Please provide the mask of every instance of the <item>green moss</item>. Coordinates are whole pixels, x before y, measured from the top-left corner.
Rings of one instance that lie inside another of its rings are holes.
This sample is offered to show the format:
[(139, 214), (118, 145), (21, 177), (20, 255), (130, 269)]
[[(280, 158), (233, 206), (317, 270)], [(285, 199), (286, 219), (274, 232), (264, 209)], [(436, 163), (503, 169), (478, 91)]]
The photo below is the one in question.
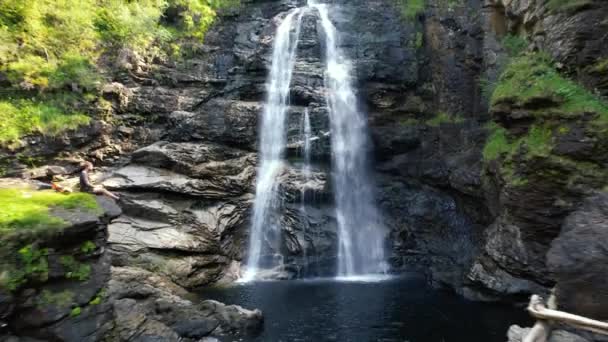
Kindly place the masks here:
[(598, 60), (591, 68), (591, 71), (597, 73), (601, 74), (605, 74), (608, 73), (608, 58)]
[(419, 120), (415, 118), (403, 118), (399, 120), (399, 124), (402, 126), (416, 126), (421, 124), (420, 120)]
[(87, 264), (78, 262), (71, 256), (60, 256), (60, 262), (65, 269), (66, 273), (66, 279), (72, 279), (82, 281), (89, 279), (91, 271), (91, 266)]
[(40, 249), (32, 245), (27, 245), (17, 250), (17, 258), (10, 254), (15, 252), (10, 243), (2, 247), (0, 255), (2, 258), (3, 267), (0, 273), (0, 287), (13, 291), (29, 281), (40, 282), (46, 282), (48, 279), (48, 250), (44, 248)]
[(96, 244), (89, 240), (82, 244), (80, 248), (81, 252), (85, 254), (89, 254), (94, 251), (97, 247)]
[(570, 132), (570, 128), (566, 126), (561, 126), (558, 128), (558, 132), (560, 135), (564, 135)]
[(512, 147), (508, 140), (507, 136), (507, 132), (504, 128), (496, 126), (492, 126), (492, 132), (490, 136), (486, 142), (483, 152), (484, 160), (489, 161), (497, 159), (501, 154), (511, 151)]
[(40, 191), (25, 189), (0, 189), (0, 207), (4, 209), (0, 214), (0, 236), (26, 230), (35, 231), (59, 229), (63, 227), (67, 224), (60, 218), (53, 216), (49, 211), (50, 208), (56, 207), (68, 209), (81, 209), (96, 213), (100, 213), (100, 209), (96, 201), (94, 196), (86, 193), (78, 193), (64, 194), (49, 190)]
[(433, 127), (437, 127), (444, 123), (460, 123), (464, 121), (463, 117), (457, 116), (451, 116), (448, 114), (444, 112), (439, 112), (435, 117), (430, 119), (426, 121), (426, 124)]
[(402, 16), (406, 19), (410, 21), (415, 20), (418, 16), (424, 12), (426, 5), (426, 0), (396, 0), (399, 7), (401, 11)]
[(500, 77), (491, 99), (491, 104), (496, 105), (504, 102), (511, 103), (523, 107), (537, 100), (548, 101), (547, 105), (553, 110), (540, 110), (535, 112), (541, 115), (558, 112), (570, 116), (579, 116), (584, 113), (591, 112), (597, 114), (600, 120), (608, 120), (608, 105), (599, 98), (574, 82), (562, 76), (552, 67), (550, 59), (546, 55), (539, 53), (535, 53), (514, 58)]
[(76, 317), (80, 315), (81, 313), (81, 309), (82, 311), (81, 307), (77, 307), (73, 308), (70, 312), (70, 316), (72, 317)]
[(416, 32), (414, 41), (414, 45), (416, 49), (418, 49), (422, 48), (423, 44), (423, 36), (422, 32)]
[(508, 183), (512, 186), (518, 187), (523, 186), (525, 186), (529, 183), (528, 179), (521, 177), (517, 177), (515, 176), (510, 179)]
[(38, 306), (46, 306), (51, 305), (56, 306), (60, 308), (67, 308), (71, 306), (74, 301), (74, 293), (67, 290), (60, 292), (55, 293), (48, 290), (43, 290), (41, 294), (38, 297)]
[(47, 135), (56, 135), (64, 131), (77, 128), (76, 127), (90, 123), (90, 117), (81, 113), (67, 113), (57, 107), (43, 103), (39, 103), (28, 100), (20, 100), (16, 101), (6, 100), (0, 100), (0, 145), (4, 145), (14, 142), (22, 136), (34, 133), (41, 133)]
[(526, 147), (524, 157), (529, 158), (533, 156), (547, 156), (553, 147), (553, 136), (551, 128), (547, 126), (541, 126), (535, 125), (530, 128), (527, 134), (516, 139), (510, 139), (506, 129), (494, 124), (490, 126), (491, 134), (486, 142), (483, 152), (484, 160), (489, 161), (494, 160), (505, 154), (507, 160), (513, 157), (522, 147)]
[(515, 35), (509, 34), (502, 39), (502, 44), (505, 49), (510, 57), (514, 57), (519, 56), (525, 51), (528, 45), (527, 41), (522, 37)]
[(592, 4), (593, 4), (593, 0), (546, 0), (547, 7), (550, 11), (555, 12), (574, 12), (584, 8)]
[(101, 303), (102, 299), (102, 297), (100, 296), (96, 296), (94, 299), (89, 302), (89, 305), (99, 305)]

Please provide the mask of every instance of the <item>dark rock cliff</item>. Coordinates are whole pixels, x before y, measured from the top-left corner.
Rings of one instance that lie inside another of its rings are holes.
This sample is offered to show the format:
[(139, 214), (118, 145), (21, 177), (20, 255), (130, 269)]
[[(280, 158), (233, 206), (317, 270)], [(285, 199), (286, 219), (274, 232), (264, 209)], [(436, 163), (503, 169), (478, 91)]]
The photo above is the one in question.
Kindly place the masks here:
[[(426, 11), (413, 20), (402, 17), (397, 4), (389, 0), (337, 0), (331, 18), (342, 35), (341, 47), (353, 61), (361, 106), (368, 113), (373, 147), (373, 164), (379, 204), (390, 231), (391, 264), (395, 272), (415, 268), (427, 273), (431, 282), (472, 298), (484, 300), (520, 300), (532, 293), (546, 293), (555, 285), (565, 308), (602, 319), (602, 308), (571, 295), (582, 288), (584, 297), (597, 292), (604, 301), (606, 291), (569, 280), (588, 274), (592, 282), (606, 276), (604, 251), (599, 241), (605, 241), (605, 214), (601, 206), (608, 181), (606, 169), (608, 150), (605, 123), (596, 124), (596, 112), (564, 109), (563, 99), (547, 96), (525, 101), (515, 98), (490, 102), (484, 85), (499, 82), (510, 57), (503, 39), (511, 34), (526, 38), (525, 51), (548, 51), (562, 73), (594, 92), (606, 96), (607, 76), (600, 64), (607, 58), (605, 1), (587, 1), (586, 5), (565, 11), (548, 8), (545, 1), (457, 1), (429, 0)], [(110, 284), (117, 292), (115, 313), (136, 316), (156, 306), (157, 315), (143, 331), (160, 331), (184, 337), (158, 301), (202, 285), (234, 281), (238, 275), (240, 263), (245, 258), (254, 192), (259, 119), (265, 96), (265, 84), (275, 28), (288, 11), (305, 1), (245, 1), (240, 9), (224, 13), (194, 54), (182, 60), (148, 65), (129, 54), (130, 73), (116, 72), (114, 82), (104, 87), (104, 97), (111, 102), (115, 124), (98, 124), (55, 141), (34, 141), (24, 153), (47, 158), (65, 167), (75, 155), (92, 158), (109, 167), (110, 174), (103, 184), (121, 194), (123, 214), (109, 225), (107, 254), (116, 271)], [(280, 249), (287, 267), (281, 277), (328, 273), (335, 264), (336, 229), (329, 173), (329, 126), (324, 95), (322, 31), (313, 12), (304, 16), (292, 86), (288, 130), (288, 159), (281, 174), (284, 212), (279, 218), (284, 232)], [(531, 155), (529, 139), (511, 152), (489, 159), (483, 151), (497, 126), (512, 140), (528, 136), (536, 125), (552, 132), (550, 148)], [(310, 110), (313, 132), (313, 178), (306, 183), (298, 169), (299, 127), (305, 108)], [(128, 327), (114, 330), (121, 340), (132, 340)], [(129, 289), (129, 279), (146, 279), (141, 286)], [(171, 290), (152, 290), (159, 282), (171, 283)], [(176, 313), (186, 315), (193, 307), (177, 305)], [(587, 254), (577, 254), (585, 245), (594, 246)], [(143, 295), (147, 300), (133, 303)]]

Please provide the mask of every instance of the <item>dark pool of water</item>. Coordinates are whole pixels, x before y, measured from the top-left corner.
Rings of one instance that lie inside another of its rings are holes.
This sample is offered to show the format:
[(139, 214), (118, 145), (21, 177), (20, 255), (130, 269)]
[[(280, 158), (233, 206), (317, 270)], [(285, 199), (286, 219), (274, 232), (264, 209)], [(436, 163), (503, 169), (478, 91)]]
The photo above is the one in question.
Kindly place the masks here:
[(214, 299), (230, 304), (237, 304), (247, 308), (259, 308), (264, 312), (265, 320), (264, 330), (258, 336), (226, 340), (271, 342), (280, 341), (344, 341), (363, 342), (372, 341), (447, 342), (505, 342), (509, 324), (531, 324), (524, 310), (500, 305), (470, 302), (451, 294), (430, 289), (421, 277), (410, 275), (404, 277), (378, 282), (339, 282), (328, 280), (311, 280), (264, 282), (250, 283), (222, 289), (206, 289), (200, 292), (205, 299)]

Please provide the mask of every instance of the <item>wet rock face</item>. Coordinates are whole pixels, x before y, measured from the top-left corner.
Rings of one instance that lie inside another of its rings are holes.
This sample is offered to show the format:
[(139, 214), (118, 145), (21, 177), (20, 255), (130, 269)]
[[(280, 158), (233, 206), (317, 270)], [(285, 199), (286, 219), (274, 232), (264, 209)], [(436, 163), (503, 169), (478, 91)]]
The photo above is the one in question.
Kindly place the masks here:
[(608, 292), (604, 284), (608, 268), (606, 261), (608, 257), (608, 240), (605, 235), (608, 231), (608, 194), (604, 193), (589, 198), (582, 207), (573, 213), (564, 221), (560, 235), (552, 242), (551, 247), (547, 255), (547, 264), (549, 269), (554, 275), (557, 281), (556, 288), (556, 294), (558, 298), (558, 307), (562, 310), (599, 320), (606, 320), (608, 316)]
[[(132, 154), (129, 163), (118, 169), (103, 185), (122, 193), (126, 213), (109, 227), (110, 248), (115, 266), (135, 265), (165, 275), (180, 285), (189, 288), (217, 282), (234, 280), (238, 273), (238, 265), (246, 257), (248, 234), (252, 211), (260, 120), (266, 95), (266, 76), (270, 66), (272, 45), (276, 28), (288, 11), (305, 2), (248, 2), (238, 14), (222, 17), (208, 34), (202, 52), (182, 64), (159, 66), (155, 73), (155, 85), (131, 81), (108, 87), (106, 97), (113, 101), (119, 117), (136, 113), (163, 118), (167, 124), (163, 141), (141, 148)], [(332, 274), (336, 255), (336, 224), (331, 202), (333, 197), (327, 163), (330, 159), (329, 117), (325, 98), (322, 35), (317, 14), (310, 10), (303, 15), (300, 37), (290, 93), (291, 106), (287, 114), (287, 161), (279, 177), (280, 207), (274, 220), (282, 229), (281, 237), (265, 236), (268, 253), (263, 259), (272, 259), (282, 253), (286, 265), (281, 277)], [(365, 92), (368, 87), (378, 94), (389, 91), (397, 98), (397, 83), (416, 83), (416, 72), (402, 72), (401, 68), (415, 59), (414, 48), (410, 44), (412, 28), (404, 26), (397, 12), (386, 11), (384, 1), (341, 2), (332, 13), (334, 22), (344, 34), (340, 44), (355, 64), (356, 74), (353, 80)], [(312, 131), (311, 143), (312, 173), (306, 177), (302, 171), (302, 124), (305, 111), (309, 114)]]
[(234, 305), (229, 306), (215, 301), (203, 301), (197, 304), (185, 299), (187, 292), (162, 276), (136, 268), (128, 267), (114, 267), (108, 289), (108, 296), (113, 307), (113, 318), (114, 328), (109, 336), (119, 341), (139, 341), (143, 340), (166, 341), (192, 341), (201, 339), (207, 336), (220, 336), (238, 333), (247, 334), (254, 333), (261, 328), (263, 321), (262, 313), (258, 310), (250, 311)]
[[(25, 247), (21, 246), (20, 253), (30, 253), (31, 263), (28, 267), (44, 273), (43, 277), (20, 284), (12, 291), (0, 289), (0, 333), (8, 333), (48, 340), (77, 341), (99, 341), (110, 328), (107, 324), (111, 316), (111, 311), (104, 295), (104, 289), (110, 277), (110, 258), (105, 252), (105, 245), (107, 237), (106, 227), (110, 220), (120, 215), (121, 211), (113, 201), (99, 197), (97, 202), (103, 210), (98, 213), (88, 212), (72, 209), (56, 210), (52, 213), (69, 223), (60, 234), (50, 233), (39, 237)], [(21, 241), (11, 241), (3, 242), (12, 245)]]
[(490, 2), (500, 7), (507, 19), (506, 23), (513, 32), (521, 32), (528, 36), (536, 48), (549, 52), (557, 61), (561, 62), (566, 70), (576, 79), (590, 89), (596, 89), (603, 95), (608, 94), (607, 69), (600, 66), (608, 54), (608, 46), (604, 43), (605, 39), (604, 33), (608, 28), (608, 23), (604, 20), (608, 14), (608, 9), (603, 1), (599, 0), (585, 1), (568, 6), (559, 4), (551, 6), (542, 1), (512, 1), (496, 0)]

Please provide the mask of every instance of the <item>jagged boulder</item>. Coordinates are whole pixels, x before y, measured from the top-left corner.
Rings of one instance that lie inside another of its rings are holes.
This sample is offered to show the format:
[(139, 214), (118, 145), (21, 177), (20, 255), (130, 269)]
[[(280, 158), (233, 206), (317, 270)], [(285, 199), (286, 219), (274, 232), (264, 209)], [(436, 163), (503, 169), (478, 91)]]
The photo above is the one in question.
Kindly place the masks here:
[(595, 196), (588, 198), (584, 204), (564, 221), (560, 235), (551, 243), (551, 248), (547, 254), (547, 264), (549, 269), (554, 275), (557, 281), (556, 288), (556, 293), (559, 309), (576, 314), (599, 320), (608, 320), (608, 290), (604, 283), (608, 276), (608, 193), (604, 192)]

